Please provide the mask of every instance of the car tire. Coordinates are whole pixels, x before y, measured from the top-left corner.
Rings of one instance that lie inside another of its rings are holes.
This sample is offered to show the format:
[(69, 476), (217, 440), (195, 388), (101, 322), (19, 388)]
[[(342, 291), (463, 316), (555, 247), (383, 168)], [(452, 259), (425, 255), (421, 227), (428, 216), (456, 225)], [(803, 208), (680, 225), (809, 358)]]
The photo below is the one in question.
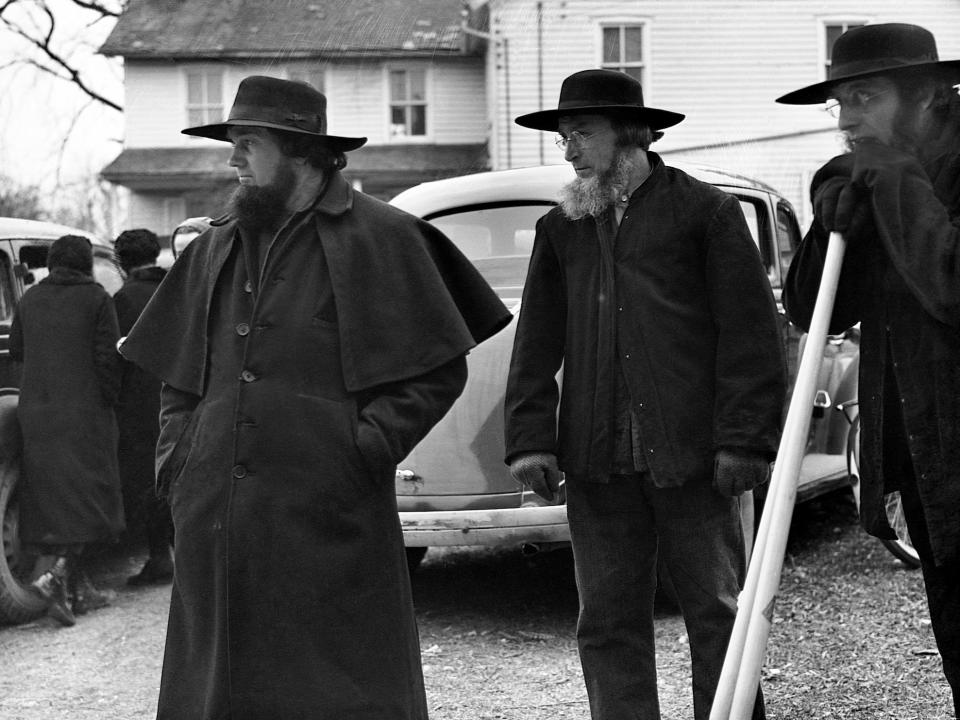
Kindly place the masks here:
[[(884, 546), (898, 559), (908, 566), (914, 568), (920, 568), (919, 556), (911, 541), (906, 523), (899, 492), (894, 492), (886, 495), (886, 513), (889, 524), (897, 535), (897, 539), (881, 539)], [(860, 419), (858, 415), (852, 422), (849, 432), (847, 444), (848, 467), (854, 496), (858, 512), (860, 508), (860, 485), (859, 462)]]
[(4, 388), (0, 390), (0, 517), (2, 521), (0, 564), (0, 623), (20, 623), (34, 619), (45, 611), (45, 602), (23, 584), (33, 564), (22, 550), (19, 539), (19, 515), (17, 499), (17, 486), (20, 474), (20, 452), (19, 429), (16, 416), (17, 391)]

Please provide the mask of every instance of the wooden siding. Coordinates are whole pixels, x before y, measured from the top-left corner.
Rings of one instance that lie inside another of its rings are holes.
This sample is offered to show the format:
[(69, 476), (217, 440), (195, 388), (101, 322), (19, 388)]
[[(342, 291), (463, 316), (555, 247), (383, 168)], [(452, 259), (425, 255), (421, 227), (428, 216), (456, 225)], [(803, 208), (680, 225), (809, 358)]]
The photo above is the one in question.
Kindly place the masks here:
[(525, 129), (512, 124), (516, 115), (556, 106), (562, 79), (576, 70), (600, 66), (599, 26), (606, 21), (644, 23), (648, 26), (644, 94), (648, 105), (688, 114), (685, 121), (672, 129), (652, 148), (665, 155), (708, 160), (730, 169), (759, 177), (786, 193), (806, 223), (804, 179), (809, 180), (809, 172), (839, 151), (835, 121), (816, 106), (805, 107), (777, 105), (775, 98), (788, 91), (823, 80), (821, 35), (824, 21), (912, 22), (928, 28), (935, 34), (941, 58), (960, 58), (960, 4), (952, 0), (873, 0), (869, 3), (832, 0), (636, 0), (619, 2), (611, 0), (492, 0), (490, 57), (488, 73), (493, 101), (492, 165), (496, 168), (563, 162), (550, 134)]
[[(126, 65), (126, 147), (177, 147), (193, 143), (208, 144), (216, 142), (182, 135), (180, 131), (187, 126), (185, 71), (190, 68), (211, 67), (211, 63), (158, 63), (129, 60)], [(441, 63), (426, 60), (413, 60), (386, 63), (390, 67), (426, 67), (428, 72), (428, 141), (441, 144), (480, 143), (486, 141), (488, 133), (483, 59), (478, 58), (449, 60)], [(388, 144), (387, 77), (384, 62), (348, 62), (329, 66), (325, 74), (325, 91), (328, 97), (328, 127), (331, 134), (368, 136), (370, 144)], [(224, 115), (228, 112), (240, 81), (248, 75), (261, 74), (285, 77), (295, 63), (224, 64)]]

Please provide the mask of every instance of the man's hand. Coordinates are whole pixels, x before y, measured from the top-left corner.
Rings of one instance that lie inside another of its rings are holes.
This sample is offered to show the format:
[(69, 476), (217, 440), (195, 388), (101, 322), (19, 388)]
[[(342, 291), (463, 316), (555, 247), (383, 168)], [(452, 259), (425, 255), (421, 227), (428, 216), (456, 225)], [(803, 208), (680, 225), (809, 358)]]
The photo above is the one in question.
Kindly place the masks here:
[(815, 215), (825, 230), (841, 232), (853, 236), (860, 236), (870, 227), (871, 219), (870, 194), (867, 188), (853, 180), (854, 158), (851, 154), (834, 157), (816, 173), (811, 184), (813, 209)]
[(739, 449), (721, 449), (716, 452), (714, 470), (713, 487), (719, 493), (727, 497), (734, 497), (765, 483), (770, 477), (770, 464), (765, 457), (757, 453)]
[(510, 471), (514, 480), (528, 488), (548, 502), (552, 503), (557, 501), (561, 478), (561, 474), (558, 468), (556, 456), (551, 453), (544, 453), (537, 452), (519, 455), (510, 464)]

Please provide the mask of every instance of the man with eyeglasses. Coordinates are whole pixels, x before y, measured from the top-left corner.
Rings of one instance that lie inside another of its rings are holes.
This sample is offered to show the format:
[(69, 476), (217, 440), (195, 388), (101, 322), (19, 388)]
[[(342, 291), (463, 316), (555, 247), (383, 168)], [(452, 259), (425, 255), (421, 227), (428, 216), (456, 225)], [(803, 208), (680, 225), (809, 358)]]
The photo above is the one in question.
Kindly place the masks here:
[(933, 630), (953, 694), (955, 714), (960, 717), (960, 392), (960, 98), (954, 85), (960, 81), (960, 60), (939, 61), (934, 36), (922, 27), (904, 24), (878, 24), (850, 30), (835, 41), (829, 80), (786, 94), (777, 101), (790, 104), (827, 103), (836, 113), (850, 151), (829, 161), (814, 175), (811, 190), (815, 218), (792, 263), (783, 295), (791, 321), (808, 328), (820, 280), (829, 231), (840, 231), (848, 242), (829, 331), (839, 333), (860, 321), (862, 338), (859, 389), (861, 429), (861, 521), (868, 533), (894, 539), (884, 508), (886, 494), (899, 490), (911, 540), (920, 556)]
[[(576, 633), (593, 720), (659, 719), (653, 614), (659, 558), (673, 582), (690, 638), (695, 718), (708, 719), (745, 572), (744, 539), (740, 521), (740, 495), (765, 481), (777, 447), (785, 384), (785, 369), (772, 290), (737, 199), (666, 164), (648, 146), (684, 115), (644, 106), (641, 84), (622, 72), (586, 69), (563, 81), (558, 108), (517, 117), (520, 126), (559, 134), (558, 143), (578, 176), (564, 188), (560, 205), (539, 220), (518, 323), (506, 398), (506, 458), (514, 478), (550, 502), (561, 502), (561, 472), (565, 473), (565, 491), (581, 609)], [(753, 717), (765, 717), (760, 693)], [(562, 393), (555, 379), (563, 365)]]

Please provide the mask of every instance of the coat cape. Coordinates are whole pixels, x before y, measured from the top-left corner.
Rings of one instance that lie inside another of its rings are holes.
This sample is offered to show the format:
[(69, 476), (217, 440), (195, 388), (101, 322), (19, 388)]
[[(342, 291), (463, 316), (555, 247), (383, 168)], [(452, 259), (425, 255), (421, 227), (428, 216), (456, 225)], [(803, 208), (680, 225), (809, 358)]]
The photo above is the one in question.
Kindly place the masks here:
[[(476, 269), (445, 235), (425, 221), (355, 190), (336, 172), (315, 208), (317, 231), (325, 253), (336, 300), (339, 327), (349, 329), (340, 337), (345, 388), (353, 392), (418, 376), (460, 356), (507, 325), (513, 317)], [(213, 288), (236, 239), (237, 221), (228, 217), (195, 239), (172, 268), (120, 348), (123, 356), (176, 388), (199, 396), (204, 392), (206, 356), (191, 350), (205, 346)]]

